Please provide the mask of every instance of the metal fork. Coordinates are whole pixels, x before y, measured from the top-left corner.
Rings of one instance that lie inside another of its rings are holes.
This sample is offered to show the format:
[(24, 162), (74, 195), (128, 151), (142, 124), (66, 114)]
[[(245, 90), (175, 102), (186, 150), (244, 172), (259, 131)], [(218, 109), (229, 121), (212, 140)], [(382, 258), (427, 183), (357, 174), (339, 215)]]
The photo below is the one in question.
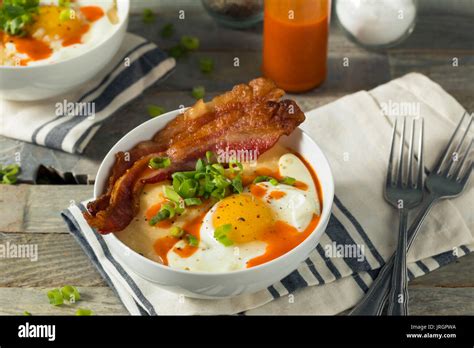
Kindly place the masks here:
[[(446, 147), (443, 151), (434, 167), (425, 179), (425, 186), (428, 192), (418, 214), (412, 223), (407, 233), (407, 250), (409, 250), (425, 218), (435, 203), (442, 199), (451, 198), (460, 195), (465, 187), (467, 182), (474, 167), (474, 163), (468, 159), (473, 145), (472, 139), (467, 147), (465, 145), (468, 133), (473, 120), (473, 117), (465, 113), (456, 128)], [(381, 315), (386, 301), (390, 286), (391, 272), (394, 262), (394, 257), (393, 255), (380, 271), (378, 276), (363, 299), (350, 313), (350, 315)], [(461, 126), (464, 122), (467, 116), (469, 120), (465, 130), (462, 134), (461, 132)], [(457, 141), (454, 140), (461, 134), (461, 139)], [(449, 161), (446, 160), (450, 157)]]
[[(418, 129), (418, 149), (417, 153), (418, 159), (416, 165), (414, 160), (415, 156), (415, 119), (412, 120), (411, 132), (409, 142), (408, 155), (406, 159), (408, 166), (406, 176), (404, 166), (405, 158), (404, 154), (406, 131), (406, 118), (403, 118), (403, 122), (400, 137), (400, 148), (397, 162), (398, 166), (393, 176), (393, 170), (395, 158), (395, 149), (397, 126), (397, 120), (395, 120), (392, 137), (392, 141), (388, 166), (384, 195), (386, 201), (399, 210), (399, 233), (395, 259), (392, 274), (392, 285), (389, 298), (389, 302), (388, 315), (407, 315), (407, 303), (408, 299), (406, 258), (407, 236), (407, 226), (408, 212), (420, 204), (423, 198), (423, 119), (421, 119)], [(415, 175), (417, 180), (412, 180)]]

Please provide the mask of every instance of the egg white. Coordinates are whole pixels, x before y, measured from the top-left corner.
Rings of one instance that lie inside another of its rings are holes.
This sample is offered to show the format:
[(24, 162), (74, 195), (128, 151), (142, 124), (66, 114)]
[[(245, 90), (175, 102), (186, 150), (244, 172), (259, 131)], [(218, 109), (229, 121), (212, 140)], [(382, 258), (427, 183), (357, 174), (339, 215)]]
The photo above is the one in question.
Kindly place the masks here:
[[(215, 204), (207, 213), (204, 218), (200, 231), (200, 240), (197, 251), (190, 256), (185, 258), (181, 257), (171, 249), (167, 254), (168, 264), (171, 267), (186, 270), (208, 272), (223, 272), (239, 270), (245, 268), (248, 261), (253, 258), (263, 254), (266, 248), (266, 243), (259, 241), (233, 245), (226, 247), (214, 238), (214, 233), (215, 229), (212, 222), (212, 217), (216, 210), (217, 204)], [(184, 247), (187, 243), (181, 239), (174, 247)]]
[[(79, 5), (79, 7), (86, 6), (99, 6), (104, 12), (104, 16), (92, 23), (89, 30), (82, 37), (82, 43), (63, 47), (59, 41), (52, 41), (49, 46), (53, 49), (53, 53), (48, 58), (40, 60), (28, 62), (28, 66), (30, 66), (49, 64), (69, 59), (80, 55), (88, 51), (102, 42), (112, 34), (116, 25), (111, 23), (106, 14), (109, 9), (113, 7), (113, 0), (78, 0), (74, 3)], [(57, 5), (59, 1), (55, 0), (41, 0), (40, 5)], [(23, 58), (27, 58), (26, 54)]]
[[(282, 184), (274, 186), (268, 182), (263, 182), (256, 184), (265, 187), (266, 192), (263, 198), (273, 212), (276, 219), (284, 221), (301, 232), (305, 230), (313, 218), (313, 214), (320, 215), (320, 203), (318, 199), (316, 188), (310, 173), (304, 164), (297, 156), (288, 153), (281, 156), (279, 160), (279, 169), (282, 176), (292, 177), (308, 185), (308, 190), (302, 190), (293, 186)], [(167, 255), (169, 267), (192, 271), (213, 272), (224, 272), (245, 269), (248, 261), (263, 254), (266, 249), (266, 243), (262, 241), (256, 241), (234, 245), (227, 247), (217, 241), (214, 237), (215, 228), (212, 223), (212, 219), (217, 207), (216, 203), (205, 215), (200, 231), (200, 240), (197, 251), (189, 257), (183, 258), (171, 249)], [(270, 196), (272, 191), (280, 191), (286, 193), (281, 199), (272, 199)], [(179, 241), (175, 246), (179, 248), (185, 247), (186, 241)], [(248, 192), (248, 188), (244, 191)]]

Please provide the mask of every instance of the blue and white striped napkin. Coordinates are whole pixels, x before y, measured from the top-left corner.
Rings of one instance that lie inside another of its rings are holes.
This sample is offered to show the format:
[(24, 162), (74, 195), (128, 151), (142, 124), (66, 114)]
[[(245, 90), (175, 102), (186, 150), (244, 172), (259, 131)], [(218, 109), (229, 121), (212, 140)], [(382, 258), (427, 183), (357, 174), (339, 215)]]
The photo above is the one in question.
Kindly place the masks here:
[[(354, 306), (369, 288), (380, 268), (395, 250), (398, 228), (398, 214), (383, 199), (382, 193), (391, 129), (390, 119), (380, 111), (384, 103), (413, 102), (420, 107), (419, 111), (425, 120), (425, 164), (430, 169), (464, 111), (460, 104), (436, 84), (423, 75), (409, 74), (368, 92), (361, 91), (309, 112), (302, 128), (314, 138), (329, 159), (335, 177), (336, 195), (329, 224), (317, 247), (295, 271), (274, 285), (257, 293), (224, 300), (209, 300), (187, 299), (162, 289), (137, 275), (110, 253), (107, 241), (88, 226), (82, 216), (86, 203), (73, 206), (63, 212), (63, 216), (76, 239), (110, 285), (115, 291), (131, 314), (237, 314), (335, 314)], [(472, 206), (474, 202), (474, 186), (472, 180), (463, 195), (453, 200), (440, 202), (429, 214), (408, 256), (409, 278), (413, 279), (436, 269), (474, 250)]]
[(0, 99), (0, 125), (0, 135), (72, 153), (81, 153), (99, 128), (104, 120), (113, 115), (115, 111), (141, 94), (144, 90), (158, 81), (164, 79), (174, 69), (175, 60), (169, 57), (153, 43), (133, 34), (127, 33), (121, 48), (104, 70), (98, 74), (96, 78), (86, 83), (76, 90), (61, 96), (40, 101), (28, 102), (14, 102)]

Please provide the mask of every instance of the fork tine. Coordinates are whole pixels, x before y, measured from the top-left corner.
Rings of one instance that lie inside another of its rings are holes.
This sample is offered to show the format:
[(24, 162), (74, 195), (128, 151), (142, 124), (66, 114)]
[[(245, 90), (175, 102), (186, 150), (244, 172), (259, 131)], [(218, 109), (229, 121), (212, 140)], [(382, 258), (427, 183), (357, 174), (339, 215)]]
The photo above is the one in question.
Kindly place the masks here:
[(455, 162), (454, 158), (454, 154), (457, 154), (458, 159), (459, 157), (459, 151), (462, 146), (465, 139), (468, 133), (473, 120), (473, 118), (471, 117), (467, 126), (463, 134), (454, 151), (452, 154), (447, 167), (443, 172), (444, 175), (449, 175), (449, 173)]
[(392, 134), (391, 146), (389, 158), (387, 173), (386, 184), (387, 186), (392, 185), (393, 181), (392, 175), (393, 169), (393, 162), (395, 143), (396, 134), (397, 126), (397, 118), (395, 118)]
[(445, 160), (449, 152), (449, 148), (450, 148), (456, 135), (462, 124), (465, 118), (468, 113), (466, 112), (465, 112), (462, 117), (458, 124), (449, 141), (443, 153), (438, 160), (433, 170), (435, 172), (439, 174), (443, 163)]
[(398, 172), (397, 185), (402, 186), (403, 186), (403, 172), (404, 152), (405, 131), (406, 127), (406, 117), (404, 117), (403, 120), (401, 133), (400, 138), (400, 148), (399, 153), (398, 168)]
[(415, 120), (413, 117), (410, 135), (410, 140), (408, 154), (408, 166), (407, 181), (407, 185), (409, 188), (413, 187), (413, 177), (412, 179), (413, 171), (412, 167), (413, 163), (414, 142), (415, 128)]
[(417, 186), (415, 186), (419, 189), (423, 189), (423, 182), (424, 172), (423, 157), (424, 135), (424, 120), (425, 119), (421, 118), (420, 122), (420, 132), (418, 148), (418, 164), (417, 175), (418, 175), (417, 182)]
[(453, 178), (457, 180), (460, 179), (458, 176), (460, 173), (463, 167), (466, 160), (469, 156), (470, 151), (472, 147), (474, 140), (472, 140), (464, 153), (464, 154), (462, 157), (462, 159), (455, 170), (452, 175)]

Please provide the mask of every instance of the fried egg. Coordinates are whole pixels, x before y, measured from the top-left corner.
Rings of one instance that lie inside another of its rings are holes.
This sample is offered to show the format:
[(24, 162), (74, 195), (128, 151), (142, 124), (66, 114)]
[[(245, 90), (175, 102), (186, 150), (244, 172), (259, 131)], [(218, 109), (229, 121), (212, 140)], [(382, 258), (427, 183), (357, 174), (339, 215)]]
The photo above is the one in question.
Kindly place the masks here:
[[(288, 153), (279, 158), (278, 165), (281, 177), (287, 176), (297, 179), (294, 186), (280, 183), (274, 186), (269, 182), (262, 182), (252, 185), (242, 193), (229, 196), (216, 203), (205, 215), (199, 230), (200, 240), (195, 252), (183, 258), (179, 250), (186, 248), (186, 242), (181, 240), (167, 253), (167, 260), (170, 267), (192, 271), (219, 272), (238, 270), (257, 265), (268, 261), (284, 254), (303, 241), (314, 229), (317, 224), (320, 213), (320, 204), (317, 194), (317, 189), (311, 174), (304, 164), (297, 156)], [(216, 229), (224, 225), (232, 225), (226, 236), (233, 244), (225, 247), (215, 236)]]
[(57, 0), (41, 0), (39, 9), (34, 21), (27, 29), (26, 36), (22, 37), (0, 33), (0, 46), (4, 47), (2, 59), (4, 65), (26, 65), (30, 66), (48, 64), (68, 59), (79, 55), (91, 49), (110, 36), (114, 29), (114, 24), (112, 24), (107, 15), (107, 11), (113, 7), (113, 0), (103, 0), (99, 1), (89, 0), (78, 0), (71, 3), (69, 15), (64, 16), (65, 7), (60, 7)]

